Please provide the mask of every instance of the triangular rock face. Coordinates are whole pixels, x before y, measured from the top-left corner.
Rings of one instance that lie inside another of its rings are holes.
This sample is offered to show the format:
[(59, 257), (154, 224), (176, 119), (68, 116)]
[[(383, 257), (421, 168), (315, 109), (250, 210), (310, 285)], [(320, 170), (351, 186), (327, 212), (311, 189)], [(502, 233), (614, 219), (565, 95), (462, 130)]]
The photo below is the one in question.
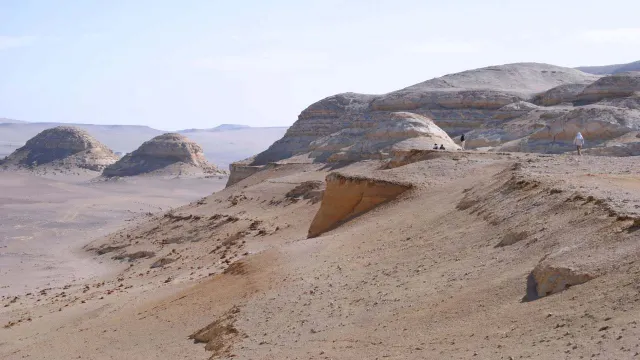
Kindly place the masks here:
[(308, 232), (308, 238), (316, 237), (337, 227), (341, 224), (369, 211), (379, 205), (392, 200), (402, 193), (411, 188), (409, 184), (401, 184), (380, 180), (345, 176), (337, 173), (332, 173), (325, 178), (327, 186), (322, 199), (321, 207), (313, 220)]
[(208, 163), (204, 156), (202, 148), (196, 143), (181, 134), (173, 133), (168, 133), (156, 137), (142, 144), (138, 149), (133, 152), (128, 154), (112, 165), (104, 169), (103, 175), (108, 177), (119, 176), (132, 176), (156, 172), (162, 175), (176, 175), (184, 173), (193, 173), (200, 172), (212, 174), (222, 172), (214, 166)]
[(61, 167), (66, 169), (79, 168), (96, 171), (100, 171), (109, 165), (117, 161), (118, 157), (111, 150), (94, 138), (84, 130), (70, 126), (60, 126), (45, 130), (26, 142), (24, 146), (18, 149), (4, 160), (0, 162), (2, 166), (13, 166), (21, 168), (30, 168), (46, 166), (52, 166)]

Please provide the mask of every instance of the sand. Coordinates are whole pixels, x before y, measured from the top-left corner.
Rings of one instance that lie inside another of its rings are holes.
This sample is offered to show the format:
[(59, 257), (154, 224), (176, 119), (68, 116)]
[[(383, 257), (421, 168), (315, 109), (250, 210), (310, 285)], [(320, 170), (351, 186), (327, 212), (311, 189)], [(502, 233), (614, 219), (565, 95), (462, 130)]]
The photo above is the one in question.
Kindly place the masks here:
[(0, 296), (32, 292), (45, 287), (53, 287), (107, 274), (114, 269), (113, 265), (94, 261), (82, 247), (94, 239), (112, 232), (131, 222), (141, 221), (153, 213), (196, 200), (221, 188), (225, 183), (218, 178), (204, 179), (178, 179), (140, 178), (128, 180), (91, 182), (96, 173), (77, 176), (60, 176), (39, 177), (25, 173), (1, 172), (0, 177), (0, 219), (0, 275), (3, 279), (0, 289)]
[[(203, 199), (167, 211), (161, 189), (176, 189), (175, 182), (158, 185), (155, 195), (140, 196), (139, 219), (113, 230), (87, 225), (86, 230), (96, 236), (84, 238), (84, 257), (107, 268), (98, 278), (53, 284), (47, 291), (1, 299), (0, 320), (0, 359), (206, 359), (210, 358), (263, 359), (613, 359), (632, 358), (640, 355), (638, 296), (640, 239), (640, 176), (637, 158), (466, 152), (443, 152), (441, 156), (399, 163), (394, 167), (378, 160), (331, 167), (320, 164), (290, 164), (273, 167)], [(306, 182), (321, 181), (333, 171), (348, 179), (365, 179), (372, 184), (411, 184), (411, 188), (392, 199), (349, 218), (316, 237), (307, 239), (309, 227), (323, 203), (291, 193)], [(538, 299), (528, 299), (527, 278), (540, 263), (590, 275), (590, 280)], [(109, 208), (125, 208), (124, 199), (136, 192), (134, 185), (110, 199)], [(25, 196), (12, 198), (12, 207), (28, 206)], [(45, 216), (69, 214), (60, 206)], [(91, 200), (75, 200), (89, 210)], [(83, 191), (99, 191), (90, 186), (82, 186)], [(82, 260), (68, 258), (76, 265)]]

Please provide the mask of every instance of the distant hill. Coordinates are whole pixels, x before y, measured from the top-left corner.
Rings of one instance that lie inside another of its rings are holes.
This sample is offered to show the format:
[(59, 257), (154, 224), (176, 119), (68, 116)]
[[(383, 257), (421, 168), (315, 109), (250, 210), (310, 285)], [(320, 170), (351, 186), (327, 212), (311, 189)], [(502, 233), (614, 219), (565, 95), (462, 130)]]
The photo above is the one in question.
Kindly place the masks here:
[[(139, 147), (142, 143), (168, 131), (159, 130), (146, 126), (124, 125), (67, 124), (55, 123), (32, 123), (1, 119), (0, 124), (0, 158), (6, 156), (24, 144), (31, 138), (46, 129), (62, 125), (73, 125), (85, 130), (99, 141), (103, 143), (115, 152), (129, 153)], [(264, 150), (270, 145), (284, 135), (287, 127), (265, 128), (253, 128), (241, 125), (223, 125), (207, 130), (197, 129), (179, 131), (201, 145), (208, 161), (224, 169), (232, 162), (249, 157)]]
[(5, 118), (0, 118), (0, 124), (9, 123), (25, 123), (25, 121), (11, 119)]
[(244, 129), (250, 128), (251, 127), (246, 125), (232, 124), (222, 124), (218, 126), (213, 128), (205, 129), (187, 129), (178, 131), (178, 133), (187, 134), (185, 133), (200, 132), (224, 131), (226, 131)]
[(591, 66), (577, 67), (576, 69), (580, 70), (584, 72), (599, 75), (615, 74), (624, 72), (633, 71), (640, 71), (640, 61), (635, 61), (635, 62), (624, 64), (620, 64), (600, 66)]

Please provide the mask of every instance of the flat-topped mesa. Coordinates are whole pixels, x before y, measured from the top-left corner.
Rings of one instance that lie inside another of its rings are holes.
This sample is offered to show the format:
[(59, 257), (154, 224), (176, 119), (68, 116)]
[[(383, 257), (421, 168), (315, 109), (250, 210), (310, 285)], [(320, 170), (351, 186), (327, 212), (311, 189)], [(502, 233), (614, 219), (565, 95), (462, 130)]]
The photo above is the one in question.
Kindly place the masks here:
[(306, 153), (313, 142), (344, 130), (363, 128), (353, 122), (367, 123), (369, 128), (375, 126), (373, 121), (369, 121), (368, 117), (381, 117), (384, 113), (410, 112), (430, 119), (450, 136), (457, 136), (496, 120), (495, 116), (504, 106), (521, 101), (530, 101), (538, 94), (561, 85), (570, 84), (589, 84), (600, 77), (572, 69), (545, 64), (527, 63), (489, 67), (457, 73), (426, 81), (406, 88), (383, 95), (367, 95), (352, 93), (339, 94), (326, 98), (311, 105), (300, 114), (298, 119), (283, 137), (262, 153), (257, 155), (252, 165), (262, 165)]
[(209, 164), (205, 158), (202, 148), (197, 144), (183, 135), (175, 133), (167, 133), (156, 137), (144, 143), (136, 150), (128, 154), (112, 165), (104, 169), (103, 175), (107, 177), (120, 176), (132, 176), (150, 173), (156, 173), (164, 175), (176, 175), (184, 173), (199, 172), (212, 174), (222, 172), (213, 165)]
[(99, 171), (118, 160), (118, 156), (111, 150), (94, 138), (86, 131), (76, 127), (68, 126), (59, 126), (43, 131), (27, 141), (25, 145), (15, 151), (0, 163), (0, 165), (9, 167), (14, 166), (20, 168), (32, 168), (46, 166), (60, 167), (68, 170), (77, 168), (95, 171)]

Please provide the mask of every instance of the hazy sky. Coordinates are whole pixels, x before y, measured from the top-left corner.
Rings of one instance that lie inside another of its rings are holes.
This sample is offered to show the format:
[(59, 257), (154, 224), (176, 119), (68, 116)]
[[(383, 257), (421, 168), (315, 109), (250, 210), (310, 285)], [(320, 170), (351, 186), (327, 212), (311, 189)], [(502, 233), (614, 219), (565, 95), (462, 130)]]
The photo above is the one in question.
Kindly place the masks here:
[(291, 125), (303, 108), (324, 97), (341, 92), (385, 93), (444, 74), (490, 65), (517, 62), (543, 62), (566, 66), (595, 65), (640, 61), (640, 1), (598, 1), (544, 0), (532, 1), (462, 0), (439, 1), (419, 0), (260, 0), (249, 1), (233, 0), (0, 0), (0, 116), (23, 120), (148, 125), (159, 129), (205, 128), (228, 122), (260, 126)]

